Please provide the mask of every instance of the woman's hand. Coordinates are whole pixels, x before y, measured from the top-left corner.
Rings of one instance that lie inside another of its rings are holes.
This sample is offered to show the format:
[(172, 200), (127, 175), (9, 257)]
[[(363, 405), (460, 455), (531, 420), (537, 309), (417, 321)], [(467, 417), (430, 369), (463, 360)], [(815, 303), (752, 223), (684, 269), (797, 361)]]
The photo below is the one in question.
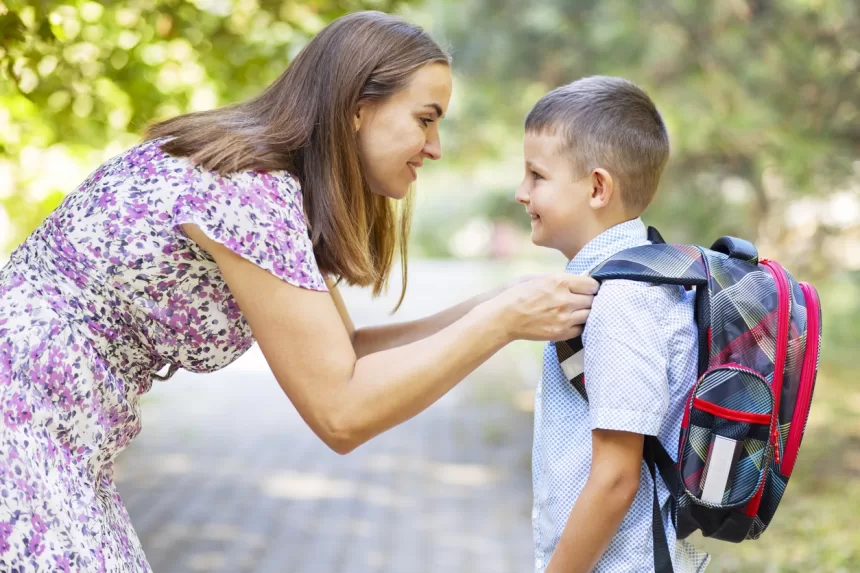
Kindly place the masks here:
[(565, 274), (553, 274), (519, 278), (505, 290), (485, 304), (493, 306), (506, 326), (506, 330), (512, 340), (519, 339), (549, 341), (567, 340), (580, 334), (588, 316), (593, 299), (599, 287), (597, 281), (588, 277)]

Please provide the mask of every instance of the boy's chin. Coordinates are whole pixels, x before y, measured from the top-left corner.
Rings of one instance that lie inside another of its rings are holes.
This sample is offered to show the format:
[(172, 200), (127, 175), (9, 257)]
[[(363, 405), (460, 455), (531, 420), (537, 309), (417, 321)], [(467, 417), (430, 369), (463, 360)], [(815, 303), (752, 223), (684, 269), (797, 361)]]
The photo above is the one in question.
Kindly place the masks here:
[(530, 237), (531, 240), (534, 245), (544, 247), (552, 247), (551, 241), (548, 241), (544, 233), (539, 229), (534, 229), (533, 227)]
[(530, 237), (533, 244), (540, 247), (554, 249), (567, 256), (564, 249), (562, 248), (563, 242), (557, 240), (551, 235), (543, 232), (539, 229), (533, 229)]

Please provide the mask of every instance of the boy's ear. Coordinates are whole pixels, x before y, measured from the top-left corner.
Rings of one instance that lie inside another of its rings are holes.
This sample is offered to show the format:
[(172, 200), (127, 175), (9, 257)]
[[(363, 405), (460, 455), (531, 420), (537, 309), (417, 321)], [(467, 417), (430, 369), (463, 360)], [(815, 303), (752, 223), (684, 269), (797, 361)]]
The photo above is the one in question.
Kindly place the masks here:
[(609, 172), (602, 168), (595, 168), (590, 175), (591, 191), (589, 202), (592, 209), (602, 209), (608, 205), (614, 193), (614, 182)]

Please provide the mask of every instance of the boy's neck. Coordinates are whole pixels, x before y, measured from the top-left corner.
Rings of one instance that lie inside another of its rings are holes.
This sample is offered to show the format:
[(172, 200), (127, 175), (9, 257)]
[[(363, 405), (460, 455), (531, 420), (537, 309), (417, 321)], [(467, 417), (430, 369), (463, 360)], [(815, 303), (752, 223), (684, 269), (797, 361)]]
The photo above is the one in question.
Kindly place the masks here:
[(571, 244), (569, 249), (565, 248), (562, 252), (569, 261), (574, 259), (579, 252), (590, 242), (601, 234), (618, 225), (637, 219), (638, 215), (625, 214), (599, 219), (593, 219), (583, 226), (581, 230), (582, 232)]

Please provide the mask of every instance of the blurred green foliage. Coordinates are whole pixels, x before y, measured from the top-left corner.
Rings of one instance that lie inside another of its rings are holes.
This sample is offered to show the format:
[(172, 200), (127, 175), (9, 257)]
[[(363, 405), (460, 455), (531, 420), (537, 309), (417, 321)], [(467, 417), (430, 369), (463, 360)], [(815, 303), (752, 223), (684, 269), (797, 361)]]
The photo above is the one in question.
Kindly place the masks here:
[(75, 165), (86, 171), (136, 141), (145, 124), (185, 112), (207, 109), (253, 96), (283, 71), (291, 58), (318, 31), (337, 16), (360, 9), (394, 10), (400, 3), (392, 0), (133, 0), (121, 2), (0, 0), (0, 203), (10, 220), (4, 236), (7, 246), (17, 245), (80, 180), (85, 173), (75, 171), (49, 178), (44, 171)]
[[(796, 271), (817, 276), (846, 267), (842, 249), (847, 228), (856, 233), (860, 209), (857, 204), (860, 169), (860, 8), (854, 0), (809, 1), (735, 0), (720, 2), (677, 0), (630, 2), (619, 0), (546, 0), (535, 4), (526, 0), (476, 0), (454, 3), (441, 0), (429, 3), (436, 29), (452, 46), (457, 69), (467, 89), (446, 139), (448, 158), (467, 164), (493, 156), (507, 160), (510, 143), (520, 135), (524, 116), (539, 97), (552, 88), (591, 74), (618, 75), (635, 81), (651, 94), (668, 124), (672, 141), (672, 156), (658, 201), (647, 214), (650, 220), (666, 230), (671, 240), (706, 242), (725, 233), (751, 238), (772, 255), (790, 252)], [(515, 181), (502, 186), (504, 203), (509, 204)], [(860, 268), (855, 253), (850, 268)]]

